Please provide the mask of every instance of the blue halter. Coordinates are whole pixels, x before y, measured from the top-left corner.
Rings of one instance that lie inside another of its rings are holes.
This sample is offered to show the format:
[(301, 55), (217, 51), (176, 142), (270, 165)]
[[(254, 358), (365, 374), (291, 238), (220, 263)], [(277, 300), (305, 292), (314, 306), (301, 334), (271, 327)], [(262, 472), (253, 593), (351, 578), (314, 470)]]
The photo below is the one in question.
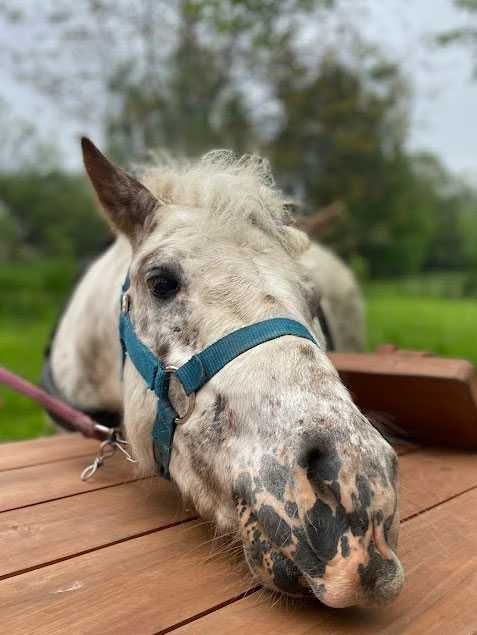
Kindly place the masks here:
[[(123, 286), (119, 327), (119, 333), (123, 354), (123, 364), (127, 355), (145, 382), (148, 388), (157, 395), (157, 410), (152, 432), (154, 454), (160, 475), (169, 478), (169, 465), (176, 423), (185, 421), (192, 413), (195, 393), (227, 364), (246, 351), (268, 341), (284, 336), (290, 335), (307, 339), (319, 346), (312, 334), (299, 322), (286, 318), (275, 318), (259, 322), (239, 329), (223, 337), (193, 356), (178, 369), (166, 367), (138, 338), (129, 316), (130, 298), (128, 293), (129, 277), (127, 277)], [(172, 373), (180, 383), (185, 393), (189, 398), (189, 406), (185, 415), (179, 416), (169, 398), (169, 386)]]

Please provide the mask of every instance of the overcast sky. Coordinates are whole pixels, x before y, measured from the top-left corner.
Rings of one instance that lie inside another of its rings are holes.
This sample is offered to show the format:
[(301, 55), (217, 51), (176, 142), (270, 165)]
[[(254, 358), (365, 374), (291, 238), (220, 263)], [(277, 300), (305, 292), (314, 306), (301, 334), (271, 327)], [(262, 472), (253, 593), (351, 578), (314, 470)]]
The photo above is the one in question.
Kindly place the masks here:
[(439, 155), (444, 162), (455, 171), (466, 173), (477, 182), (477, 80), (472, 80), (472, 59), (470, 51), (466, 48), (434, 49), (423, 42), (423, 37), (430, 39), (431, 35), (464, 24), (467, 14), (454, 8), (452, 0), (369, 0), (370, 14), (367, 24), (367, 31), (387, 48), (401, 63), (412, 81), (414, 92), (411, 143), (412, 148), (429, 148)]
[[(464, 23), (466, 14), (454, 8), (452, 0), (364, 0), (368, 10), (356, 9), (357, 2), (345, 0), (345, 8), (362, 26), (366, 33), (400, 62), (411, 80), (414, 91), (410, 144), (413, 149), (431, 149), (453, 170), (468, 176), (477, 184), (477, 81), (472, 81), (471, 55), (469, 50), (459, 48), (435, 49), (425, 43), (431, 35)], [(55, 134), (71, 166), (76, 166), (79, 160), (78, 135), (85, 132), (98, 135), (93, 122), (89, 122), (85, 128), (61, 115), (55, 105), (39, 97), (28, 87), (12, 77), (12, 68), (7, 64), (0, 64), (1, 95), (19, 115), (33, 122), (41, 130)], [(27, 40), (32, 34), (25, 32), (6, 32), (3, 26), (0, 30), (0, 39), (23, 38)]]

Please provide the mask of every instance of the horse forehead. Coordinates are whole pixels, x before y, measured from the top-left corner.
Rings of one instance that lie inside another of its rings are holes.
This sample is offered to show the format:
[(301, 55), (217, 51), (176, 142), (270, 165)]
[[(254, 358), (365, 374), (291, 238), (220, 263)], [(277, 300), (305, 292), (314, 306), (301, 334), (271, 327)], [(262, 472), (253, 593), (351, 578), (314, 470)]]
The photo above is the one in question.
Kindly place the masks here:
[(137, 251), (133, 256), (133, 261), (141, 263), (150, 259), (155, 259), (165, 251), (170, 251), (193, 242), (196, 240), (199, 233), (200, 223), (198, 223), (196, 215), (193, 215), (191, 210), (180, 208), (178, 212), (170, 213), (166, 210), (162, 211), (160, 217), (158, 212), (155, 220), (151, 224), (148, 232), (144, 237)]
[(159, 249), (176, 244), (193, 244), (195, 249), (199, 248), (200, 253), (206, 254), (211, 251), (214, 243), (226, 242), (229, 249), (235, 246), (241, 250), (262, 248), (265, 244), (269, 247), (277, 241), (272, 238), (272, 229), (276, 229), (274, 224), (265, 229), (255, 221), (253, 215), (235, 213), (233, 209), (220, 212), (204, 207), (173, 204), (167, 204), (158, 207), (138, 253), (142, 257), (154, 254)]

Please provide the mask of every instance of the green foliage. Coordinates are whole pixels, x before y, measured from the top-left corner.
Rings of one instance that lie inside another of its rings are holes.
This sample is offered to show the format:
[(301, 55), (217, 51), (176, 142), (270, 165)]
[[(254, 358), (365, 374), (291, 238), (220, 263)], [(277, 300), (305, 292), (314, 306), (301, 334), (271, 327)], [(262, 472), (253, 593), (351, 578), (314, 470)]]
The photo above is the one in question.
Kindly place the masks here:
[(21, 248), (19, 227), (16, 221), (7, 206), (0, 201), (0, 261), (7, 261), (13, 259), (17, 251)]
[(0, 288), (2, 292), (2, 301), (0, 305), (0, 320), (4, 325), (15, 324), (22, 327), (36, 324), (40, 320), (46, 319), (52, 322), (58, 313), (66, 297), (77, 274), (78, 268), (71, 260), (57, 260), (55, 261), (37, 261), (33, 263), (23, 262), (2, 263), (0, 270)]
[[(0, 146), (0, 173), (12, 174), (31, 171), (43, 174), (49, 171), (59, 163), (59, 155), (54, 140), (46, 139), (31, 122), (17, 115), (0, 95), (0, 121), (2, 142)], [(0, 4), (0, 16), (2, 8)]]
[[(258, 151), (270, 158), (280, 185), (312, 211), (338, 200), (348, 209), (345, 222), (328, 237), (331, 245), (370, 276), (395, 276), (436, 268), (477, 268), (474, 255), (477, 229), (477, 193), (448, 173), (432, 155), (413, 156), (407, 148), (411, 94), (401, 67), (347, 21), (344, 0), (194, 0), (166, 1), (91, 0), (73, 5), (67, 0), (39, 4), (11, 13), (0, 0), (0, 11), (12, 24), (40, 22), (48, 26), (49, 38), (36, 38), (15, 57), (19, 72), (44, 95), (84, 121), (85, 111), (102, 124), (106, 147), (115, 158), (125, 164), (146, 158), (149, 149), (195, 156), (214, 147), (231, 147), (238, 152)], [(36, 147), (37, 161), (27, 160), (0, 174), (0, 197), (10, 210), (9, 220), (0, 220), (4, 249), (17, 257), (51, 256), (80, 258), (96, 251), (106, 236), (81, 178), (52, 168), (48, 149)], [(15, 154), (9, 149), (23, 146), (32, 126), (12, 125), (0, 107), (0, 116), (12, 130), (5, 157)], [(337, 39), (322, 46), (320, 33), (334, 26)], [(476, 7), (474, 0), (455, 0), (467, 12)], [(61, 53), (62, 64), (51, 63)]]
[(462, 252), (464, 257), (473, 270), (477, 273), (477, 207), (475, 203), (475, 197), (472, 191), (465, 198), (465, 206), (459, 217), (459, 232), (462, 237)]
[(435, 41), (442, 46), (463, 45), (471, 49), (475, 59), (474, 68), (474, 74), (477, 79), (477, 23), (475, 19), (477, 11), (477, 0), (453, 0), (456, 7), (465, 12), (462, 26), (455, 27), (438, 34)]
[(285, 110), (284, 123), (268, 149), (282, 181), (298, 192), (303, 191), (308, 204), (315, 209), (337, 200), (343, 201), (349, 212), (345, 231), (334, 236), (334, 245), (349, 258), (358, 254), (367, 260), (371, 275), (396, 275), (421, 270), (433, 233), (433, 211), (426, 189), (413, 168), (412, 159), (404, 150), (407, 126), (407, 88), (398, 68), (375, 57), (373, 51), (370, 65), (363, 64), (364, 71), (359, 72), (350, 65), (340, 61), (337, 53), (330, 51), (312, 74), (298, 64), (290, 50), (283, 64), (292, 63), (298, 72), (289, 75), (285, 70), (278, 75), (277, 90)]
[(232, 41), (219, 50), (204, 44), (199, 37), (201, 4), (197, 2), (184, 2), (179, 10), (180, 23), (177, 31), (175, 47), (166, 59), (168, 72), (160, 75), (156, 74), (148, 62), (142, 69), (130, 64), (122, 65), (109, 80), (109, 89), (118, 106), (115, 114), (109, 117), (106, 128), (107, 137), (112, 155), (125, 161), (129, 160), (132, 152), (142, 157), (151, 149), (167, 149), (180, 156), (196, 156), (211, 148), (229, 146), (240, 152), (245, 152), (254, 136), (252, 123), (249, 119), (244, 99), (230, 81), (230, 66), (234, 48)]
[(459, 7), (466, 10), (471, 11), (477, 11), (477, 0), (455, 0), (455, 4)]
[(9, 173), (0, 174), (0, 198), (6, 205), (21, 237), (21, 246), (15, 257), (52, 256), (82, 258), (97, 251), (104, 242), (107, 235), (105, 225), (94, 210), (94, 204), (84, 178), (55, 170), (44, 174), (31, 171), (13, 174)]
[(465, 276), (465, 279), (463, 287), (463, 292), (465, 296), (477, 298), (477, 269), (474, 269), (467, 272)]

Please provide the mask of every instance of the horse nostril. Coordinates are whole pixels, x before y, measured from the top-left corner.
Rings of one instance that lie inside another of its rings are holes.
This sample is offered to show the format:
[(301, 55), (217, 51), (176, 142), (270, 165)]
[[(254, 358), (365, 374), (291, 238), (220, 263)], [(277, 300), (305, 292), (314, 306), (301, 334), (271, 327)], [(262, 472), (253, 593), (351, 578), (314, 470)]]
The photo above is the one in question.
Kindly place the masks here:
[(326, 448), (325, 444), (321, 444), (321, 447), (314, 447), (303, 454), (299, 463), (306, 471), (309, 481), (314, 485), (322, 485), (324, 481), (331, 483), (338, 480), (341, 462), (336, 452), (331, 450), (330, 448)]
[(319, 473), (319, 463), (322, 457), (321, 452), (316, 449), (310, 451), (305, 459), (305, 463), (307, 474), (310, 479), (315, 474)]

